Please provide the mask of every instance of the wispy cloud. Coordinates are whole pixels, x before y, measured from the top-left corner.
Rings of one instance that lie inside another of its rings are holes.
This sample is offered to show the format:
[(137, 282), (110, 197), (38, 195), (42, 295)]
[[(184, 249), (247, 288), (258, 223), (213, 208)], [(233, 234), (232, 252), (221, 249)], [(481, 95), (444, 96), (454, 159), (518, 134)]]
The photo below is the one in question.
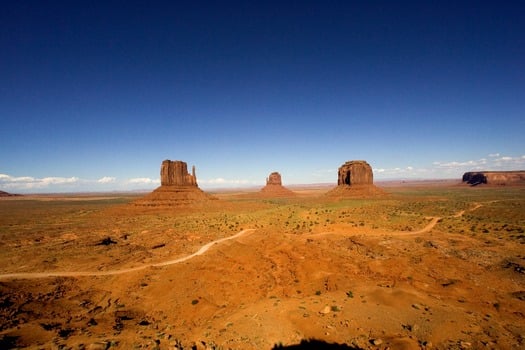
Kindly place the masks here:
[(245, 185), (252, 184), (254, 183), (250, 181), (245, 179), (227, 179), (219, 177), (220, 178), (198, 180), (199, 184), (210, 185)]
[(97, 180), (97, 183), (104, 184), (112, 183), (116, 182), (116, 178), (114, 177), (105, 176)]
[(373, 168), (374, 175), (380, 178), (401, 178), (405, 177), (410, 178), (459, 178), (464, 172), (473, 171), (486, 171), (525, 170), (525, 155), (517, 156), (504, 156), (499, 153), (488, 154), (487, 158), (481, 158), (473, 160), (463, 160), (435, 161), (428, 167), (422, 167), (422, 168), (410, 166), (391, 168)]
[(425, 168), (416, 168), (412, 166), (405, 166), (407, 167), (385, 168), (374, 168), (373, 173), (378, 176), (385, 178), (392, 177), (421, 177), (428, 174), (429, 170)]
[(477, 160), (460, 161), (434, 162), (433, 165), (439, 169), (455, 169), (469, 171), (494, 170), (522, 170), (525, 166), (525, 155), (517, 156), (502, 156), (498, 153), (488, 154), (488, 158), (481, 158)]
[(128, 179), (126, 182), (129, 184), (142, 184), (146, 185), (153, 184), (160, 184), (160, 180), (156, 179), (153, 179), (145, 177), (140, 177), (142, 178), (136, 178)]
[(0, 174), (0, 186), (7, 189), (23, 190), (40, 189), (58, 185), (74, 185), (79, 183), (80, 179), (77, 177), (51, 177), (37, 178), (25, 176), (21, 177), (15, 177), (5, 174)]

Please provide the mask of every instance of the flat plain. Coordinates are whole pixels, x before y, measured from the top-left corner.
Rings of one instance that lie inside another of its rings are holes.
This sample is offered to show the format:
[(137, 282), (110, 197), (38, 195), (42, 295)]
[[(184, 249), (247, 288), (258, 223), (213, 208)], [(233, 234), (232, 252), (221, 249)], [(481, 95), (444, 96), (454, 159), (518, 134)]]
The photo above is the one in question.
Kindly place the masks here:
[(0, 348), (50, 349), (190, 349), (298, 349), (313, 345), (345, 349), (410, 349), (525, 348), (525, 187), (468, 187), (457, 184), (400, 184), (384, 187), (385, 195), (372, 198), (337, 198), (324, 196), (328, 188), (293, 189), (297, 195), (292, 198), (261, 198), (254, 192), (233, 191), (213, 194), (219, 198), (209, 206), (142, 208), (131, 204), (139, 195), (60, 195), (11, 197), (0, 200)]

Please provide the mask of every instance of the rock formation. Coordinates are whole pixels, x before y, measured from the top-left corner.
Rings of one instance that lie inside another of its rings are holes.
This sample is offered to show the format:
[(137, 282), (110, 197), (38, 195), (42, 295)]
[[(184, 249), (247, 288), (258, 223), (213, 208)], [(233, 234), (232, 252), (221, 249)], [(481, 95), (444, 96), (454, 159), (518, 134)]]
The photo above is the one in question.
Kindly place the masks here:
[(22, 196), (19, 194), (12, 194), (7, 192), (1, 191), (0, 192), (0, 197), (7, 197)]
[(161, 170), (160, 174), (161, 180), (161, 186), (193, 186), (197, 187), (197, 184), (195, 170), (195, 166), (192, 167), (192, 174), (190, 175), (187, 170), (187, 164), (182, 161), (178, 161), (164, 160), (161, 165)]
[(282, 182), (280, 173), (276, 172), (272, 172), (266, 180), (266, 185), (282, 185)]
[(134, 205), (139, 206), (155, 207), (164, 206), (185, 206), (208, 201), (215, 198), (207, 194), (200, 189), (197, 184), (197, 180), (195, 170), (195, 166), (192, 167), (192, 174), (188, 174), (186, 162), (178, 161), (164, 160), (161, 165), (160, 176), (161, 182), (161, 186), (156, 189), (151, 193), (133, 203)]
[(373, 185), (373, 174), (371, 166), (365, 160), (354, 160), (345, 162), (338, 170), (338, 179), (337, 186), (326, 194), (329, 196), (340, 197), (367, 197), (371, 196), (384, 195), (385, 192)]
[(272, 172), (266, 180), (266, 186), (260, 190), (260, 195), (267, 197), (288, 197), (295, 196), (295, 193), (282, 185), (281, 176), (279, 172)]
[(361, 160), (355, 160), (353, 161), (348, 161), (341, 166), (338, 170), (338, 185), (373, 185), (373, 174), (371, 166), (365, 161)]
[(525, 185), (525, 171), (491, 171), (469, 172), (464, 173), (462, 181), (470, 185), (474, 186), (482, 184), (497, 185)]

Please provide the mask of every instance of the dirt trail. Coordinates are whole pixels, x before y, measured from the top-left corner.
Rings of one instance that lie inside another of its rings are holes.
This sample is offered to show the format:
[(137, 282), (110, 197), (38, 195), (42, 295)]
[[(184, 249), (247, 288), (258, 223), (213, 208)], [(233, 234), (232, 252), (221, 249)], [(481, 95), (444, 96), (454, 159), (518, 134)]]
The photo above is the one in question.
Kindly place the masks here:
[[(203, 254), (214, 245), (229, 240), (235, 239), (249, 232), (255, 231), (255, 229), (247, 229), (241, 231), (234, 235), (216, 240), (208, 243), (203, 246), (196, 252), (190, 255), (180, 258), (152, 264), (146, 264), (138, 267), (112, 270), (102, 271), (91, 271), (48, 272), (0, 274), (0, 280), (17, 279), (33, 279), (55, 277), (71, 277), (94, 276), (103, 276), (118, 275), (143, 270), (152, 267), (159, 267), (171, 265), (183, 262)], [(409, 231), (389, 232), (390, 235), (414, 235), (427, 233), (432, 230), (442, 217), (426, 217), (431, 220), (423, 229), (416, 231)], [(345, 233), (337, 232), (325, 232), (309, 235), (304, 238), (310, 238), (328, 235), (345, 235)], [(467, 211), (462, 209), (451, 217), (461, 217)], [(473, 211), (483, 206), (478, 203), (472, 208), (467, 210)], [(383, 236), (385, 233), (381, 233)]]
[(138, 267), (113, 270), (87, 272), (89, 271), (51, 272), (21, 273), (4, 274), (0, 275), (0, 280), (17, 279), (32, 279), (54, 277), (71, 277), (94, 276), (101, 276), (118, 275), (143, 270), (150, 267), (159, 267), (171, 265), (183, 262), (195, 257), (203, 254), (216, 244), (229, 240), (235, 239), (249, 232), (255, 231), (255, 229), (245, 229), (232, 236), (222, 238), (208, 243), (203, 246), (196, 252), (190, 255), (180, 258), (152, 264), (146, 264)]
[[(405, 231), (381, 232), (371, 232), (367, 233), (367, 236), (381, 236), (386, 234), (390, 235), (403, 236), (422, 234), (430, 232), (443, 217), (426, 217), (426, 219), (432, 219), (426, 226), (421, 229), (417, 231)], [(322, 236), (330, 235), (350, 235), (346, 233), (340, 232), (321, 232), (323, 233), (311, 234), (304, 238), (314, 238)], [(483, 206), (477, 202), (474, 207), (466, 210), (462, 210), (453, 215), (449, 216), (456, 218), (463, 216), (466, 211), (473, 211)], [(352, 235), (356, 234), (349, 234)]]

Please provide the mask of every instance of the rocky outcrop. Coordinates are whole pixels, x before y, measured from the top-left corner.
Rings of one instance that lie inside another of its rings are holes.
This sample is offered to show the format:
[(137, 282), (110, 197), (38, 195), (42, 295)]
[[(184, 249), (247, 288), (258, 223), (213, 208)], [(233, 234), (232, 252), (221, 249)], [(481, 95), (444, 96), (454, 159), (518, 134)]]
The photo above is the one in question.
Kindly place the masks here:
[(338, 185), (373, 185), (373, 174), (371, 166), (365, 161), (361, 160), (355, 160), (353, 161), (348, 161), (341, 166), (338, 170)]
[(385, 195), (385, 192), (373, 185), (373, 174), (371, 166), (365, 160), (354, 160), (345, 162), (338, 170), (338, 186), (326, 193), (328, 196), (335, 197), (366, 197), (381, 196)]
[(203, 192), (198, 186), (195, 170), (195, 166), (192, 167), (192, 175), (187, 172), (187, 164), (182, 161), (178, 161), (164, 160), (161, 165), (160, 176), (161, 182), (161, 186), (156, 189), (151, 193), (132, 203), (137, 206), (148, 207), (166, 207), (195, 205), (200, 203), (204, 203), (216, 198)]
[(195, 171), (195, 166), (192, 167), (192, 174), (190, 175), (187, 170), (187, 164), (182, 161), (178, 161), (164, 160), (161, 165), (160, 178), (161, 176), (161, 186), (192, 186), (197, 187), (197, 183)]
[(0, 197), (7, 197), (22, 196), (19, 194), (12, 194), (7, 192), (1, 191), (0, 192)]
[(260, 194), (265, 197), (290, 197), (295, 196), (295, 193), (282, 185), (282, 181), (281, 176), (279, 172), (272, 172), (266, 180), (266, 186), (260, 190)]
[(464, 173), (462, 180), (465, 183), (474, 186), (482, 184), (497, 185), (525, 185), (525, 170), (519, 171), (491, 171), (469, 172)]
[(272, 172), (266, 180), (266, 185), (282, 185), (282, 183), (281, 176), (279, 172)]

